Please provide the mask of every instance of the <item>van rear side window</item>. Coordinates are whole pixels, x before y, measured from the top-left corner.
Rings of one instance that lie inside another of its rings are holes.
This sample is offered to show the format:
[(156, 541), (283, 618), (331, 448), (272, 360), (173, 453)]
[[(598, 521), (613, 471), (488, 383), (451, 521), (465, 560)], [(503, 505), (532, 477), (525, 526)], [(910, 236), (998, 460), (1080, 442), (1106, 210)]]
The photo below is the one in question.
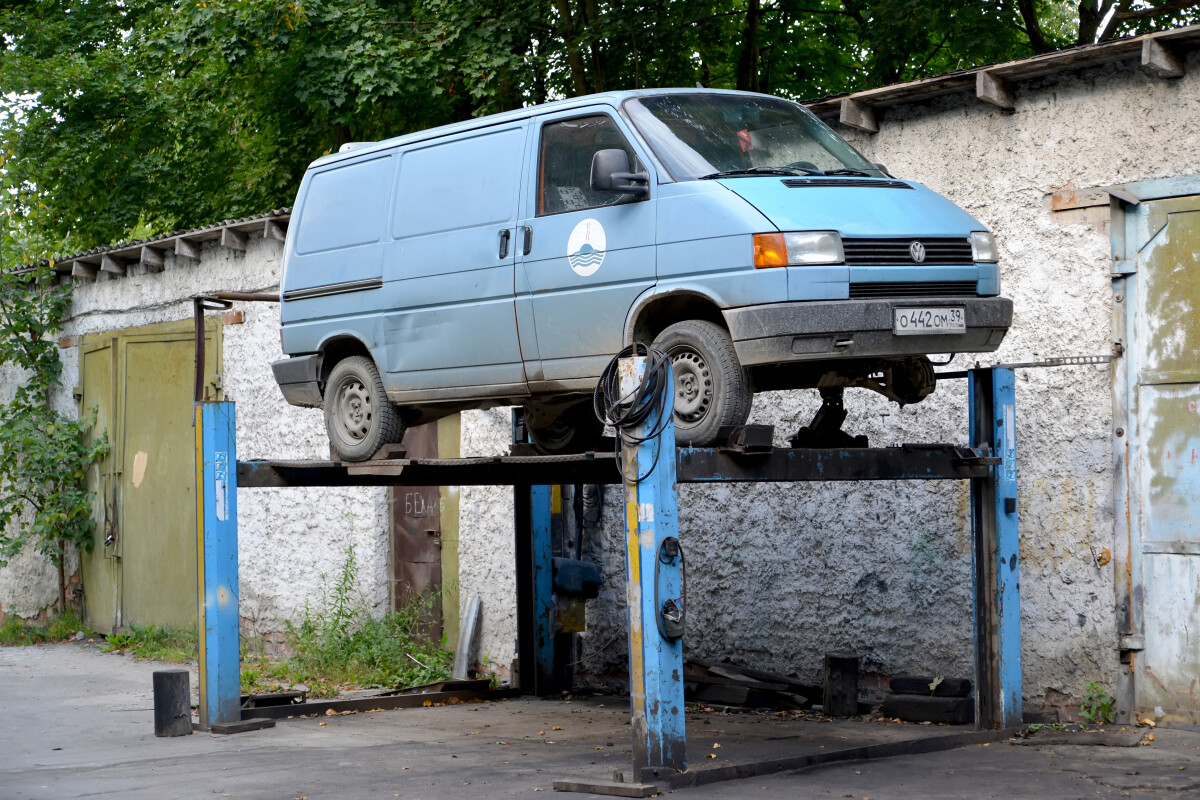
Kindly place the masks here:
[(306, 196), (296, 249), (298, 254), (308, 254), (378, 242), (382, 235), (395, 161), (390, 155), (319, 172), (312, 177)]
[(406, 152), (402, 158), (393, 233), (398, 238), (506, 222), (514, 217), (519, 186), (526, 129), (522, 126)]

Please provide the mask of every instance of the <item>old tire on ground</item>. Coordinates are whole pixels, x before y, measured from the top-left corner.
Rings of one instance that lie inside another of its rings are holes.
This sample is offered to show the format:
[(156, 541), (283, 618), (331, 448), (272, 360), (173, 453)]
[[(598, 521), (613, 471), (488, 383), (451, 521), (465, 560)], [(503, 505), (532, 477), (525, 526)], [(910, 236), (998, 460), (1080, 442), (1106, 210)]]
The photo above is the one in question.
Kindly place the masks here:
[(702, 446), (713, 444), (721, 427), (744, 425), (749, 415), (753, 398), (748, 374), (739, 362), (730, 336), (722, 327), (708, 321), (688, 320), (670, 325), (656, 337), (652, 346), (666, 353), (671, 362), (674, 379), (674, 392), (676, 440), (679, 445)]
[(382, 445), (401, 441), (406, 427), (399, 411), (388, 399), (376, 367), (370, 359), (362, 356), (351, 356), (341, 361), (333, 368), (326, 383), (324, 395), (324, 409), (327, 432), (334, 452), (341, 460), (353, 462), (369, 459)]
[(603, 425), (596, 417), (590, 398), (562, 411), (549, 426), (538, 429), (529, 426), (528, 431), (529, 441), (537, 451), (545, 455), (574, 454), (597, 450), (603, 435)]

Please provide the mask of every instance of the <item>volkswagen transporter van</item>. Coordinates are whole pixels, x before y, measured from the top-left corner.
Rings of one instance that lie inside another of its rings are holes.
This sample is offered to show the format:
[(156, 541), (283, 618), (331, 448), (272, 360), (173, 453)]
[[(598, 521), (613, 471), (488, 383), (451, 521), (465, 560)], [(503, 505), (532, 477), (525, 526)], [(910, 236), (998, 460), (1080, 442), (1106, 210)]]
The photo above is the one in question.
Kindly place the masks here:
[(727, 91), (687, 89), (609, 93), (536, 106), (376, 143), (352, 146), (312, 163), (300, 184), (285, 247), (281, 295), (283, 358), (272, 366), (285, 398), (294, 405), (323, 407), (332, 448), (344, 461), (366, 460), (384, 444), (399, 441), (406, 427), (469, 408), (522, 404), (533, 443), (547, 453), (593, 449), (602, 430), (587, 402), (607, 361), (627, 343), (653, 343), (673, 360), (677, 441), (695, 446), (713, 443), (720, 429), (745, 423), (755, 391), (819, 387), (826, 402), (810, 429), (814, 443), (838, 443), (843, 388), (870, 388), (901, 404), (918, 402), (935, 388), (929, 353), (993, 351), (1011, 325), (1012, 301), (1001, 297), (996, 246), (983, 224), (921, 184), (897, 179), (868, 161), (799, 104), (768, 96)]

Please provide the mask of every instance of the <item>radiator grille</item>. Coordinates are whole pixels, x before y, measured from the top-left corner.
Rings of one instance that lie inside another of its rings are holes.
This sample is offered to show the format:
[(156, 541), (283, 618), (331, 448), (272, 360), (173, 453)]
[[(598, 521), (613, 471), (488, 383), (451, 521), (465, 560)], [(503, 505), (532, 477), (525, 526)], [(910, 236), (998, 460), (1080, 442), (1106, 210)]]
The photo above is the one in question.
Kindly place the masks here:
[(925, 247), (925, 258), (921, 265), (973, 265), (973, 252), (969, 239), (924, 238), (914, 239), (905, 238), (871, 239), (843, 238), (843, 245), (847, 265), (917, 265), (910, 253), (911, 242), (918, 241)]
[(902, 282), (854, 283), (850, 285), (850, 299), (913, 297), (973, 297), (977, 294), (975, 282), (966, 281), (946, 282)]

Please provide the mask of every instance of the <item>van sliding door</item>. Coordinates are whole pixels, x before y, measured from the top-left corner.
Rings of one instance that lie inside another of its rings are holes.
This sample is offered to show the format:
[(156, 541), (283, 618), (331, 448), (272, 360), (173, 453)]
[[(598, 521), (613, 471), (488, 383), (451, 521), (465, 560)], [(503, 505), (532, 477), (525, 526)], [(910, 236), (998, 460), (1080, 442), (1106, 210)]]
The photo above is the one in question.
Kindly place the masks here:
[(387, 251), (385, 270), (390, 309), (384, 319), (387, 359), (385, 380), (392, 400), (398, 403), (467, 397), (512, 396), (528, 393), (517, 333), (514, 300), (515, 237), (527, 121), (493, 127), (413, 145), (401, 153), (392, 221), (394, 241)]

